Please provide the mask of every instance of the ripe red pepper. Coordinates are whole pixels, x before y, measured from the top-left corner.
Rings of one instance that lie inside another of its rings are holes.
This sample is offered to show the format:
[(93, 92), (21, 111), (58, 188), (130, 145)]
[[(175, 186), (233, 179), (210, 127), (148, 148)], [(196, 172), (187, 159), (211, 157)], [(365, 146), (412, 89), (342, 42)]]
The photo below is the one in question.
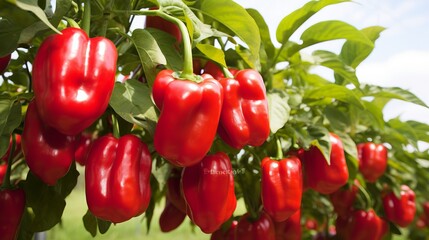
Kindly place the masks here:
[[(145, 24), (145, 28), (153, 28), (158, 29), (167, 33), (171, 35), (176, 38), (177, 43), (180, 43), (182, 40), (182, 36), (179, 27), (175, 24), (160, 17), (156, 16), (146, 16)], [(149, 8), (153, 10), (158, 8)]]
[(301, 212), (302, 211), (298, 210), (291, 216), (286, 220), (282, 222), (274, 222), (275, 227), (276, 239), (277, 240), (301, 240), (302, 238), (302, 232), (300, 220), (301, 218)]
[(238, 221), (234, 220), (232, 220), (230, 225), (229, 226), (226, 230), (222, 227), (217, 230), (211, 235), (210, 240), (235, 240), (236, 238), (236, 230), (238, 223)]
[(271, 216), (272, 220), (279, 222), (283, 222), (300, 209), (301, 205), (302, 189), (303, 185), (301, 163), (297, 157), (292, 156), (292, 157), (282, 159), (279, 161), (271, 159), (267, 157), (262, 160), (261, 165), (261, 196), (263, 205), (265, 212)]
[(262, 77), (257, 71), (250, 69), (240, 71), (236, 74), (234, 79), (228, 78), (223, 78), (218, 81), (223, 85), (224, 93), (224, 98), (218, 131), (221, 138), (233, 148), (240, 149), (246, 145), (259, 146), (264, 143), (270, 133), (268, 106), (265, 87)]
[[(225, 78), (225, 76), (222, 70), (217, 64), (212, 61), (207, 61), (203, 69), (204, 73), (210, 74), (214, 79), (219, 80), (223, 78)], [(239, 70), (234, 68), (228, 68), (228, 69), (233, 76), (237, 74)]]
[(304, 185), (322, 194), (331, 194), (347, 183), (349, 175), (342, 143), (340, 138), (335, 133), (330, 133), (331, 149), (330, 160), (330, 164), (329, 166), (321, 151), (317, 147), (313, 146), (307, 151), (303, 152), (304, 180)]
[(22, 149), (27, 163), (32, 173), (48, 185), (55, 185), (59, 179), (66, 175), (74, 159), (75, 143), (74, 137), (65, 135), (50, 127), (45, 125), (40, 118), (36, 108), (36, 104), (33, 100), (28, 106), (22, 136)]
[(10, 54), (0, 57), (0, 74), (4, 72), (8, 66), (11, 59), (11, 54)]
[(377, 216), (373, 209), (367, 211), (361, 210), (357, 210), (353, 212), (349, 219), (347, 224), (346, 235), (345, 239), (352, 240), (381, 240), (385, 232), (384, 220), (383, 220)]
[(0, 191), (0, 239), (5, 240), (12, 240), (17, 238), (17, 234), (24, 211), (25, 207), (25, 192), (21, 189), (4, 189)]
[(412, 223), (414, 219), (416, 211), (415, 195), (414, 191), (407, 186), (402, 184), (399, 198), (395, 195), (393, 191), (383, 196), (383, 206), (386, 218), (390, 221), (402, 227), (405, 227)]
[(176, 168), (173, 168), (170, 173), (170, 175), (167, 181), (166, 190), (166, 196), (173, 205), (178, 209), (184, 213), (186, 213), (186, 202), (183, 196), (183, 194), (181, 190), (181, 173), (182, 171)]
[(229, 157), (222, 151), (212, 155), (208, 155), (199, 163), (189, 167), (185, 167), (182, 174), (182, 190), (187, 206), (187, 213), (191, 220), (206, 233), (212, 233), (218, 229), (221, 225), (231, 217), (236, 207), (236, 198), (234, 190), (234, 181), (231, 163)]
[(92, 134), (87, 132), (82, 132), (82, 133), (78, 138), (76, 141), (75, 157), (75, 161), (81, 165), (82, 166), (84, 166), (85, 165), (88, 154), (93, 141), (92, 136)]
[(167, 197), (165, 207), (160, 216), (159, 221), (160, 228), (162, 232), (169, 232), (175, 229), (181, 225), (184, 220), (186, 216), (186, 213), (181, 211), (173, 205)]
[(33, 86), (36, 102), (41, 119), (48, 125), (67, 135), (77, 135), (88, 127), (102, 115), (107, 108), (114, 86), (116, 70), (117, 51), (115, 45), (109, 40), (103, 37), (89, 38), (83, 30), (75, 28), (66, 28), (59, 34), (52, 35), (45, 39), (38, 51), (35, 58), (33, 68)]
[(257, 220), (250, 219), (249, 213), (244, 214), (240, 219), (237, 226), (236, 235), (236, 240), (276, 240), (276, 234), (274, 224), (272, 220), (266, 212), (262, 212)]
[(5, 174), (6, 176), (7, 167), (8, 167), (7, 163), (3, 164), (0, 161), (0, 186), (3, 182)]
[(352, 212), (354, 202), (357, 196), (359, 188), (358, 189), (359, 183), (356, 179), (353, 184), (354, 185), (349, 186), (346, 188), (342, 188), (338, 190), (331, 194), (330, 195), (330, 199), (333, 205), (334, 209), (335, 212), (341, 217), (345, 218), (350, 215), (351, 210)]
[(118, 139), (110, 135), (102, 136), (94, 142), (87, 159), (85, 171), (85, 181), (86, 198), (89, 209), (93, 214), (99, 218), (116, 223), (123, 222), (141, 214), (147, 209), (151, 195), (150, 181), (151, 167), (152, 162), (150, 153), (146, 145), (137, 137), (131, 134), (122, 136)]
[(193, 165), (201, 161), (208, 152), (216, 135), (217, 128), (219, 121), (223, 98), (223, 91), (221, 85), (209, 75), (201, 75), (204, 79), (200, 84), (192, 81), (176, 79), (172, 70), (162, 70), (156, 77), (152, 90), (154, 102), (161, 111), (159, 119), (155, 130), (154, 141), (154, 147), (159, 154), (174, 165), (183, 167)]
[(359, 166), (359, 170), (365, 179), (369, 182), (375, 182), (379, 177), (383, 175), (386, 169), (387, 165), (387, 148), (381, 144), (377, 144), (370, 142), (366, 143), (362, 143), (357, 145), (358, 153)]

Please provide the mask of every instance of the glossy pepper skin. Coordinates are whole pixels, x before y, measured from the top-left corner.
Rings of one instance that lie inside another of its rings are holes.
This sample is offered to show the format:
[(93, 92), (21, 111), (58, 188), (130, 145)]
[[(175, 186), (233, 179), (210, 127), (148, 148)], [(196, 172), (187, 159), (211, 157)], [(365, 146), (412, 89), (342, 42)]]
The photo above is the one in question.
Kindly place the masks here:
[(156, 105), (161, 111), (154, 135), (154, 147), (158, 153), (172, 164), (176, 166), (184, 167), (193, 165), (201, 161), (208, 152), (216, 135), (217, 128), (219, 121), (223, 98), (223, 91), (221, 85), (209, 75), (201, 75), (205, 79), (199, 83), (187, 80), (175, 79), (171, 70), (163, 70), (157, 74), (155, 79), (152, 92), (154, 101)]
[(4, 72), (8, 66), (11, 59), (11, 54), (7, 54), (7, 55), (0, 57), (0, 74)]
[(377, 144), (370, 142), (366, 143), (362, 143), (357, 145), (359, 165), (359, 170), (365, 179), (366, 181), (374, 183), (379, 177), (383, 175), (386, 169), (387, 165), (387, 159), (388, 157), (387, 152), (387, 148), (381, 144)]
[(75, 137), (65, 135), (50, 127), (45, 125), (40, 118), (33, 100), (29, 105), (26, 114), (22, 136), (22, 149), (28, 166), (33, 174), (49, 185), (55, 185), (59, 179), (66, 175), (74, 159), (75, 145)]
[(383, 197), (383, 206), (386, 218), (390, 221), (400, 226), (401, 227), (405, 227), (412, 223), (414, 219), (416, 211), (415, 195), (414, 191), (407, 186), (402, 184), (399, 199), (393, 192), (389, 192), (389, 193)]
[(301, 208), (302, 187), (303, 185), (301, 163), (297, 157), (291, 156), (293, 157), (286, 158), (279, 160), (274, 160), (267, 157), (262, 160), (261, 165), (261, 196), (264, 209), (271, 217), (273, 221), (281, 222), (286, 220), (297, 211)]
[(151, 197), (150, 178), (152, 160), (147, 146), (137, 137), (131, 134), (122, 136), (118, 139), (110, 135), (102, 136), (94, 142), (87, 159), (85, 171), (85, 184), (86, 198), (89, 209), (93, 214), (99, 218), (116, 223), (123, 222), (141, 214), (147, 209)]
[(218, 131), (220, 137), (229, 145), (237, 149), (242, 149), (245, 145), (258, 146), (263, 144), (270, 134), (270, 129), (268, 108), (268, 104), (265, 87), (262, 77), (257, 71), (250, 69), (238, 71), (233, 79), (229, 78), (222, 78), (219, 80), (224, 90), (224, 98)]
[(25, 192), (21, 189), (2, 189), (0, 192), (0, 239), (5, 240), (13, 240), (17, 238), (17, 234), (22, 217), (24, 212), (25, 204)]
[(276, 236), (274, 224), (272, 220), (268, 214), (262, 212), (259, 217), (256, 221), (251, 220), (248, 213), (244, 214), (240, 219), (237, 226), (236, 235), (236, 240), (276, 240)]
[(0, 163), (0, 186), (3, 182), (5, 174), (6, 176), (7, 166), (8, 166), (7, 163), (3, 164), (4, 163)]
[(301, 218), (301, 212), (302, 211), (298, 210), (291, 216), (286, 220), (282, 222), (274, 222), (276, 236), (276, 240), (301, 240), (302, 238), (302, 232), (300, 220)]
[(330, 199), (336, 213), (341, 217), (346, 218), (352, 211), (354, 202), (357, 196), (359, 190), (358, 186), (360, 185), (358, 181), (356, 179), (353, 184), (344, 188), (341, 188), (330, 195)]
[(78, 138), (76, 141), (75, 157), (75, 161), (81, 165), (82, 166), (84, 166), (86, 162), (87, 157), (89, 153), (89, 151), (93, 141), (91, 133), (83, 132)]
[(107, 107), (114, 87), (116, 69), (117, 53), (115, 45), (109, 40), (103, 37), (89, 38), (83, 30), (75, 28), (66, 28), (59, 34), (49, 36), (41, 45), (35, 57), (33, 68), (33, 86), (36, 102), (41, 119), (48, 125), (67, 135), (77, 135), (89, 126), (103, 114)]
[(223, 151), (212, 155), (208, 155), (199, 163), (189, 167), (184, 167), (182, 175), (182, 187), (183, 195), (186, 201), (187, 207), (187, 213), (191, 220), (206, 233), (212, 233), (218, 229), (221, 225), (231, 217), (236, 207), (236, 198), (234, 190), (234, 181), (230, 159)]
[(165, 207), (160, 216), (159, 221), (160, 228), (162, 232), (169, 232), (175, 229), (180, 226), (186, 217), (186, 213), (183, 212), (177, 208), (170, 202), (168, 198), (167, 197)]
[(303, 154), (304, 178), (305, 186), (323, 194), (331, 194), (347, 183), (349, 175), (342, 143), (340, 138), (335, 134), (330, 132), (331, 149), (330, 160), (330, 164), (329, 166), (320, 150), (317, 147), (313, 146), (307, 151), (306, 150)]
[(367, 211), (361, 210), (357, 210), (353, 212), (348, 221), (346, 231), (346, 239), (351, 240), (381, 240), (385, 233), (385, 228), (384, 224), (387, 224), (373, 211), (375, 210), (371, 209)]

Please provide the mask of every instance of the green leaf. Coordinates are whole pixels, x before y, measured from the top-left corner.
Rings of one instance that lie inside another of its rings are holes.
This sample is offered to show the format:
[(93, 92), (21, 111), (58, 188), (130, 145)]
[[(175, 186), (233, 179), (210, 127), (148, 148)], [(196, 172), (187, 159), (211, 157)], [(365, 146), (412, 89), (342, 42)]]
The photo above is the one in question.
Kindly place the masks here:
[[(340, 56), (346, 64), (351, 66), (351, 67), (355, 68), (365, 59), (366, 59), (373, 50), (375, 46), (372, 46), (358, 42), (347, 40), (344, 44), (341, 50)], [(386, 29), (383, 27), (377, 26), (368, 27), (360, 30), (368, 39), (374, 43), (379, 37), (381, 32)]]
[(64, 198), (64, 199), (70, 194), (77, 184), (79, 173), (76, 168), (76, 164), (74, 161), (73, 163), (66, 175), (60, 179), (56, 185), (54, 186), (56, 191), (60, 194), (60, 196)]
[(14, 100), (16, 99), (2, 98), (4, 97), (0, 98), (0, 135), (10, 135), (14, 130), (16, 128), (20, 125), (22, 119), (21, 110), (21, 104), (17, 101)]
[(261, 40), (258, 26), (255, 21), (243, 7), (231, 0), (204, 0), (201, 4), (200, 10), (206, 15), (219, 22), (225, 26), (238, 36), (239, 38), (247, 44), (253, 57), (253, 62), (256, 62), (259, 55), (259, 51), (261, 43)]
[(23, 10), (31, 12), (35, 15), (47, 26), (57, 33), (60, 33), (49, 21), (44, 11), (38, 6), (37, 1), (38, 0), (6, 0), (9, 2), (15, 5)]
[(152, 85), (157, 73), (155, 68), (159, 65), (166, 65), (167, 61), (163, 53), (154, 37), (146, 30), (142, 29), (137, 29), (133, 31), (131, 38), (134, 44), (137, 51), (147, 80), (150, 86)]
[(150, 90), (147, 86), (136, 80), (131, 79), (123, 83), (116, 83), (109, 104), (117, 114), (127, 121), (138, 125), (143, 127), (149, 131), (153, 136), (154, 130), (154, 124), (157, 120), (157, 116), (156, 111), (151, 99), (151, 94)]
[(348, 2), (348, 0), (323, 0), (319, 1), (311, 1), (307, 3), (302, 7), (296, 10), (282, 19), (277, 28), (276, 33), (276, 37), (278, 42), (284, 44), (288, 41), (291, 35), (306, 21), (312, 16), (326, 6), (340, 3), (344, 2)]
[(289, 118), (291, 109), (289, 105), (288, 104), (288, 100), (289, 98), (286, 92), (282, 91), (272, 91), (267, 94), (267, 95), (269, 110), (270, 124), (270, 128), (272, 133), (276, 133), (279, 129), (283, 128)]
[(25, 181), (24, 189), (26, 194), (26, 206), (31, 208), (34, 215), (31, 220), (31, 225), (27, 227), (33, 232), (41, 232), (50, 229), (60, 222), (66, 203), (63, 197), (57, 192), (56, 192), (54, 187), (48, 186), (30, 172), (29, 172)]
[(100, 233), (103, 234), (107, 232), (110, 227), (112, 223), (109, 221), (103, 220), (99, 218), (97, 218), (97, 222), (98, 228)]
[(4, 56), (12, 52), (18, 47), (18, 43), (22, 29), (20, 26), (18, 26), (9, 20), (5, 19), (0, 19), (0, 39), (7, 39), (7, 41), (2, 41), (2, 43), (0, 46), (0, 56)]
[(312, 139), (311, 145), (317, 147), (321, 152), (328, 164), (330, 164), (331, 145), (329, 131), (325, 128), (321, 126), (309, 126), (308, 128), (308, 132)]
[(311, 90), (306, 91), (304, 95), (304, 99), (314, 99), (316, 100), (333, 98), (346, 103), (352, 104), (363, 110), (364, 106), (361, 101), (355, 93), (351, 90), (343, 86), (334, 84), (328, 84), (323, 86), (311, 89)]
[(86, 230), (90, 233), (92, 237), (95, 237), (97, 234), (97, 219), (88, 209), (86, 213), (82, 218), (83, 222), (83, 223)]
[(340, 76), (347, 81), (351, 83), (357, 87), (359, 87), (360, 84), (356, 75), (355, 70), (355, 69), (345, 64), (339, 56), (334, 53), (328, 51), (322, 50), (317, 50), (312, 53), (315, 63), (325, 67), (332, 69), (334, 73)]
[(373, 42), (365, 35), (360, 31), (353, 26), (347, 23), (341, 21), (335, 20), (325, 21), (319, 22), (311, 26), (302, 33), (301, 38), (303, 42), (301, 48), (310, 46), (319, 43), (327, 41), (341, 39), (345, 39), (351, 41), (358, 42), (370, 46), (374, 46)]
[(258, 26), (261, 37), (261, 42), (263, 47), (264, 47), (267, 57), (268, 60), (272, 60), (274, 58), (275, 52), (275, 48), (272, 42), (270, 33), (269, 28), (262, 15), (255, 9), (247, 9), (247, 11), (250, 15), (255, 21)]
[(365, 85), (363, 89), (364, 95), (367, 96), (373, 96), (379, 98), (384, 98), (395, 99), (404, 101), (412, 103), (428, 108), (428, 106), (420, 99), (415, 95), (409, 91), (398, 87), (383, 87), (372, 85)]
[(196, 46), (198, 50), (210, 59), (220, 64), (224, 67), (227, 67), (225, 61), (225, 55), (223, 51), (217, 48), (212, 45), (208, 44), (202, 44), (200, 43), (196, 45)]
[(337, 106), (328, 105), (324, 110), (324, 114), (326, 118), (327, 118), (329, 122), (331, 127), (335, 130), (338, 130), (335, 132), (344, 132), (348, 130), (351, 125), (351, 121), (350, 117), (347, 112), (343, 111)]
[(174, 71), (179, 71), (183, 70), (183, 56), (177, 51), (176, 42), (176, 38), (169, 34), (161, 30), (148, 28), (147, 31), (153, 36), (167, 61), (167, 66), (171, 69), (176, 70)]

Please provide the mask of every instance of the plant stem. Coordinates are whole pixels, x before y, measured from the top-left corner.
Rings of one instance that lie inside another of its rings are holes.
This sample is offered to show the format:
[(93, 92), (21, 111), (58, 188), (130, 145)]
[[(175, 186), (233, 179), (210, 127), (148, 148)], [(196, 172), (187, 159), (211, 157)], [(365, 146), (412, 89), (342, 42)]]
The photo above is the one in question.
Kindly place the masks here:
[(90, 25), (91, 13), (90, 0), (85, 0), (84, 7), (83, 17), (82, 24), (82, 28), (88, 35), (89, 37), (90, 33)]
[(277, 159), (283, 159), (284, 156), (283, 155), (281, 140), (281, 139), (277, 137), (276, 139), (277, 149)]

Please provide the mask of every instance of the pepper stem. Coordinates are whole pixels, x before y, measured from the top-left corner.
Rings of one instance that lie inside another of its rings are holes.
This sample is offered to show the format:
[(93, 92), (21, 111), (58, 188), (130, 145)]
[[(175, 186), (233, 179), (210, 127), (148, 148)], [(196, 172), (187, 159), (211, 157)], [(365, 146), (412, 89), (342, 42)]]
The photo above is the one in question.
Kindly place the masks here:
[(372, 202), (371, 197), (370, 197), (368, 192), (359, 184), (357, 186), (359, 190), (362, 194), (364, 198), (366, 206), (365, 205), (365, 209), (368, 209), (372, 207)]
[(15, 151), (15, 147), (16, 141), (15, 136), (16, 135), (12, 134), (12, 145), (9, 153), (8, 160), (8, 164), (5, 176), (4, 175), (3, 183), (0, 188), (3, 189), (13, 188), (12, 187), (10, 180), (11, 170), (13, 155), (13, 154)]
[(88, 37), (90, 33), (90, 25), (91, 13), (91, 9), (90, 4), (91, 0), (85, 0), (84, 7), (83, 17), (82, 24), (82, 29), (87, 33)]
[(194, 79), (193, 69), (192, 58), (192, 53), (191, 42), (189, 34), (185, 24), (180, 20), (163, 12), (160, 10), (155, 10), (157, 11), (157, 15), (166, 20), (172, 22), (178, 26), (182, 36), (184, 47), (184, 57), (183, 70), (180, 74), (180, 78), (189, 79), (191, 80)]
[(222, 66), (222, 70), (223, 72), (225, 77), (228, 78), (234, 78), (234, 75), (227, 69), (229, 68), (223, 67)]
[(280, 138), (276, 138), (277, 152), (277, 159), (283, 159), (284, 155), (283, 154), (281, 140)]
[(112, 119), (113, 131), (113, 135), (115, 138), (119, 138), (120, 136), (120, 132), (119, 123), (115, 115), (113, 114), (111, 115)]

